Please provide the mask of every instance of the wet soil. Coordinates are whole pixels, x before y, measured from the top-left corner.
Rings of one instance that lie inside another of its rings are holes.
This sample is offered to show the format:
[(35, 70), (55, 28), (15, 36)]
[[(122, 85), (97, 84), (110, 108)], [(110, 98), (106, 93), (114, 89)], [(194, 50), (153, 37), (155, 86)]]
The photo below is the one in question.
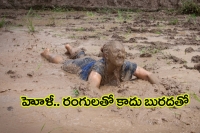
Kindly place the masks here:
[(191, 58), (192, 63), (193, 62), (196, 63), (200, 63), (200, 56), (198, 55), (194, 56)]
[[(34, 133), (42, 132), (63, 133), (69, 132), (70, 133), (103, 133), (107, 132), (112, 133), (132, 133), (133, 131), (137, 133), (153, 133), (157, 132), (168, 133), (181, 132), (196, 133), (200, 133), (200, 72), (199, 62), (200, 36), (199, 32), (200, 22), (200, 17), (191, 18), (191, 15), (179, 15), (168, 11), (150, 12), (122, 12), (122, 15), (117, 12), (72, 11), (64, 12), (42, 11), (33, 11), (32, 16), (27, 16), (28, 10), (4, 10), (0, 9), (0, 19), (4, 16), (6, 24), (0, 30), (0, 95), (0, 131), (7, 133), (25, 132)], [(66, 55), (65, 44), (68, 43), (75, 47), (85, 47), (87, 55), (100, 60), (98, 56), (100, 49), (107, 40), (117, 40), (122, 42), (127, 52), (127, 61), (135, 62), (140, 66), (155, 74), (159, 78), (161, 85), (153, 85), (146, 81), (134, 78), (130, 81), (122, 82), (120, 86), (101, 86), (100, 90), (102, 94), (108, 94), (112, 93), (117, 97), (122, 97), (137, 96), (142, 99), (147, 98), (153, 98), (165, 96), (174, 96), (186, 93), (190, 94), (190, 103), (186, 106), (179, 108), (171, 108), (163, 107), (149, 108), (141, 107), (139, 108), (127, 107), (118, 108), (115, 104), (106, 108), (98, 107), (91, 107), (87, 108), (81, 107), (66, 107), (60, 106), (59, 108), (37, 107), (22, 108), (20, 105), (21, 101), (19, 96), (26, 96), (30, 98), (44, 98), (50, 94), (55, 94), (55, 102), (61, 102), (63, 97), (81, 95), (79, 96), (97, 97), (88, 87), (86, 82), (79, 79), (77, 75), (71, 74), (61, 70), (62, 64), (51, 64), (39, 55), (45, 48), (49, 48), (51, 53), (57, 55), (61, 55), (65, 60), (70, 59)], [(35, 32), (31, 32), (31, 19)], [(184, 51), (189, 47), (194, 50), (188, 50), (193, 52)], [(178, 23), (173, 23), (174, 19), (178, 19)], [(188, 22), (189, 17), (192, 21)], [(144, 54), (141, 59), (141, 54)]]

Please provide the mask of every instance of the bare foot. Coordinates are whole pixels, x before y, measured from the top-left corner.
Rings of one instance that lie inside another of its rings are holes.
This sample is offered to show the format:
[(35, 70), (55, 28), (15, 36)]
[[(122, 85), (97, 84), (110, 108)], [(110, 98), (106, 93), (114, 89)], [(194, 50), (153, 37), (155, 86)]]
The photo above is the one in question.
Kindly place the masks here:
[(66, 50), (67, 50), (65, 54), (70, 54), (70, 49), (72, 52), (72, 47), (68, 44), (65, 45)]
[(49, 56), (49, 49), (45, 49), (41, 54), (41, 56), (46, 57), (48, 54)]

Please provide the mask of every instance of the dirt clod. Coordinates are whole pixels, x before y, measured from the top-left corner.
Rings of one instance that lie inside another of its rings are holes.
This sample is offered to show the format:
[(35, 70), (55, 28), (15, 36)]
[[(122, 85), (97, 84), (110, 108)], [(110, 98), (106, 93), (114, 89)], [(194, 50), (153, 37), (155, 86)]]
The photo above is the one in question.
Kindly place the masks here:
[(185, 60), (172, 55), (171, 54), (168, 58), (174, 60), (172, 61), (176, 63), (183, 64), (187, 62)]
[(148, 53), (143, 53), (145, 54), (141, 54), (140, 57), (152, 57), (152, 54)]
[(200, 63), (200, 56), (198, 55), (194, 56), (191, 58), (192, 63), (193, 62), (196, 63)]
[(198, 70), (200, 73), (200, 62), (199, 64), (195, 64), (194, 67), (194, 69)]
[(7, 74), (15, 74), (15, 71), (11, 70), (7, 71)]
[(190, 53), (194, 51), (195, 50), (191, 47), (189, 47), (185, 49), (185, 53)]

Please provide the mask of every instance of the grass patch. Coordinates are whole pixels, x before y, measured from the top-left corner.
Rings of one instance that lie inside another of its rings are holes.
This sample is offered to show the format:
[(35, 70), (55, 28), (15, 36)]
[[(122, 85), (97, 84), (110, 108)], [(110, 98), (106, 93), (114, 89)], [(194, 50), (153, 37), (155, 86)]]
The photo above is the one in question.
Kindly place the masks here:
[(5, 18), (2, 18), (1, 22), (0, 20), (0, 28), (2, 28), (5, 24)]
[(91, 11), (87, 11), (87, 13), (86, 13), (88, 17), (94, 17), (94, 13)]
[(28, 21), (28, 25), (27, 26), (29, 30), (29, 32), (35, 32), (35, 25), (34, 27), (32, 19), (28, 18), (27, 21)]
[(160, 36), (161, 32), (160, 31), (156, 31), (155, 34), (159, 34)]
[(124, 19), (122, 15), (122, 11), (120, 10), (118, 10), (118, 19), (123, 21)]
[(48, 26), (56, 26), (55, 19), (55, 18), (52, 14), (51, 17), (49, 19), (49, 23), (45, 25)]
[(197, 3), (192, 0), (182, 0), (182, 5), (180, 9), (180, 12), (183, 14), (191, 14), (200, 15), (200, 7)]
[(169, 25), (177, 25), (178, 23), (178, 19), (176, 18), (174, 18), (169, 21)]
[(42, 63), (39, 63), (36, 69), (36, 71), (38, 71), (42, 65)]
[(129, 12), (121, 10), (119, 10), (117, 11), (118, 15), (118, 20), (123, 21), (130, 20), (131, 16), (129, 13)]
[(72, 94), (72, 95), (76, 97), (80, 95), (78, 94), (80, 94), (78, 89), (75, 87), (74, 89), (73, 87)]
[(190, 23), (196, 25), (196, 15), (194, 14), (190, 14), (187, 19), (187, 23)]
[(33, 18), (35, 13), (34, 12), (32, 9), (33, 8), (30, 8), (26, 16), (27, 20), (27, 26), (29, 30), (29, 32), (35, 32), (35, 27), (33, 23)]
[(191, 95), (195, 98), (193, 99), (197, 100), (199, 103), (200, 101), (200, 99), (195, 93)]
[(84, 31), (86, 29), (82, 27), (79, 28), (77, 28), (76, 31)]

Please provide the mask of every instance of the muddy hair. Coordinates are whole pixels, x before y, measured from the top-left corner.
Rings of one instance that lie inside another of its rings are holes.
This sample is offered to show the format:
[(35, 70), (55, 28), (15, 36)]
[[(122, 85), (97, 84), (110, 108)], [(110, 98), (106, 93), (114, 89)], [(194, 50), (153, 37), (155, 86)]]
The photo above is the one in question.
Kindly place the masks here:
[[(113, 45), (118, 44), (116, 43), (123, 45), (119, 42), (115, 41), (110, 41), (106, 43), (106, 45), (105, 43), (101, 49), (102, 54), (103, 52), (103, 56), (105, 59), (105, 54), (107, 54), (107, 56), (109, 52), (112, 52), (110, 50)], [(116, 69), (114, 71), (114, 75), (117, 81), (117, 85), (120, 85), (120, 75), (121, 67), (116, 67)], [(107, 77), (105, 77), (106, 79), (107, 81)], [(105, 75), (107, 75), (106, 72)]]
[(113, 45), (117, 44), (118, 43), (122, 45), (120, 42), (115, 41), (111, 40), (112, 41), (109, 41), (103, 45), (102, 49), (101, 47), (101, 51), (103, 54), (103, 58), (104, 56), (104, 55), (109, 53), (111, 51), (109, 51)]

